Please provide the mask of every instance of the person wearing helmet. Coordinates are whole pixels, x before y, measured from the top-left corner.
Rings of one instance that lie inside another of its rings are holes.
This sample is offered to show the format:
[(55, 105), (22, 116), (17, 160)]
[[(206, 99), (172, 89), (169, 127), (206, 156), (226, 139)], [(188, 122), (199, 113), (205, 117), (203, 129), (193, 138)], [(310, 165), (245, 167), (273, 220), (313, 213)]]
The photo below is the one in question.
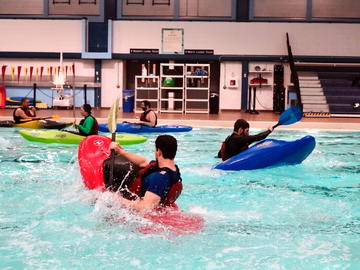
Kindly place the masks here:
[(218, 157), (224, 161), (240, 153), (248, 148), (251, 143), (259, 141), (264, 139), (272, 132), (273, 128), (269, 126), (268, 130), (255, 135), (249, 135), (249, 124), (246, 120), (242, 119), (238, 119), (234, 124), (234, 130), (232, 134), (226, 138), (226, 139), (222, 144), (220, 151), (218, 153)]

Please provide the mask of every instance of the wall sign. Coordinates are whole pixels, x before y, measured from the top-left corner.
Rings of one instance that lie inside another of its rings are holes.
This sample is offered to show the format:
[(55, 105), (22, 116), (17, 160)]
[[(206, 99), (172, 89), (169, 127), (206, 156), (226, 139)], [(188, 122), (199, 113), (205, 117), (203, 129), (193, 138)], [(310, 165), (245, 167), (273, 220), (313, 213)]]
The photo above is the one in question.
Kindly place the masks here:
[(159, 54), (159, 49), (152, 49), (136, 48), (130, 48), (130, 53), (133, 54)]
[(185, 49), (184, 53), (186, 54), (203, 55), (214, 55), (214, 50), (208, 49)]
[(183, 54), (184, 52), (184, 29), (180, 28), (163, 28), (162, 31), (162, 53), (167, 54)]

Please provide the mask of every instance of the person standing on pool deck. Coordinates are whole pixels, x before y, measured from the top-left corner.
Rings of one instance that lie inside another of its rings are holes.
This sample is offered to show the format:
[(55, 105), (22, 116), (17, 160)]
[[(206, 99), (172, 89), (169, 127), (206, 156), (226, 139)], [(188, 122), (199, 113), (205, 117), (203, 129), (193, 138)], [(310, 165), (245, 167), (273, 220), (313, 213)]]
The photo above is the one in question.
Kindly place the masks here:
[(147, 125), (148, 126), (152, 127), (156, 127), (157, 123), (157, 116), (155, 112), (151, 109), (150, 108), (150, 102), (147, 100), (145, 100), (141, 102), (141, 107), (144, 112), (140, 115), (140, 121), (137, 122), (137, 124)]
[(141, 168), (135, 181), (139, 180), (139, 198), (135, 200), (129, 200), (123, 197), (118, 193), (113, 193), (114, 198), (121, 204), (135, 211), (142, 211), (151, 210), (159, 206), (166, 205), (166, 201), (174, 202), (181, 193), (182, 189), (181, 178), (180, 172), (174, 161), (177, 150), (177, 141), (172, 135), (159, 135), (155, 142), (155, 157), (156, 161), (150, 161), (148, 158), (127, 152), (119, 146), (115, 141), (110, 144), (110, 149), (115, 149), (115, 154), (120, 155), (129, 161)]
[(30, 120), (28, 121), (35, 120), (41, 120), (45, 118), (42, 118), (36, 117), (36, 108), (34, 107), (30, 107), (30, 100), (26, 97), (21, 99), (21, 107), (18, 108), (14, 110), (13, 115), (13, 119), (15, 123), (23, 123), (27, 121), (20, 121), (23, 120)]
[(98, 123), (96, 119), (92, 115), (92, 109), (91, 105), (87, 104), (85, 104), (81, 106), (80, 111), (81, 115), (84, 117), (77, 126), (74, 122), (74, 127), (78, 130), (78, 134), (83, 136), (96, 135), (98, 134)]
[(268, 130), (255, 135), (249, 135), (249, 124), (246, 120), (242, 119), (238, 119), (234, 125), (234, 130), (232, 134), (226, 138), (226, 139), (222, 144), (220, 151), (218, 153), (218, 157), (224, 161), (240, 153), (248, 148), (251, 143), (265, 139), (272, 131), (273, 129), (271, 126)]

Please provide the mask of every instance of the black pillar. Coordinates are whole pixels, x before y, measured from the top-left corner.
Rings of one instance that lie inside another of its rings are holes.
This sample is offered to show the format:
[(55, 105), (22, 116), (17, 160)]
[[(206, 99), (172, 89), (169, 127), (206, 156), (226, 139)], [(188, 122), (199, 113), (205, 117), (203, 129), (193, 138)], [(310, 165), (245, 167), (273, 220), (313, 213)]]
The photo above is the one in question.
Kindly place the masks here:
[[(95, 62), (95, 83), (101, 83), (101, 76), (102, 62), (100, 59), (96, 59)], [(95, 107), (100, 107), (101, 105), (101, 87), (95, 87), (94, 90), (94, 103)]]

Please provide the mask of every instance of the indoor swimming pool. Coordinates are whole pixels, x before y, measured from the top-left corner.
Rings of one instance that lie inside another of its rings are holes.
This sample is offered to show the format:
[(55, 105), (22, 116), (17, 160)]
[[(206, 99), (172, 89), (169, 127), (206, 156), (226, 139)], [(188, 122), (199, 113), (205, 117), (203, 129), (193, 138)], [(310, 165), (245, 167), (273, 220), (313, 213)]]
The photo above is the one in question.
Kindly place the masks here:
[[(86, 190), (82, 185), (77, 158), (77, 147), (69, 145), (33, 143), (24, 140), (14, 128), (2, 128), (0, 135), (0, 269), (308, 269), (360, 269), (360, 133), (350, 132), (330, 132), (311, 130), (285, 131), (276, 129), (269, 138), (285, 140), (294, 140), (307, 135), (315, 136), (317, 144), (315, 150), (302, 164), (249, 171), (222, 171), (211, 169), (219, 160), (215, 157), (222, 141), (230, 133), (231, 129), (216, 129), (194, 128), (192, 132), (172, 134), (178, 139), (179, 146), (176, 161), (182, 173), (184, 191), (177, 202), (180, 208), (188, 212), (202, 216), (205, 220), (205, 229), (197, 234), (178, 237), (169, 232), (157, 234), (144, 234), (133, 229), (139, 224), (148, 222), (122, 209), (113, 209), (98, 199), (99, 192)], [(155, 134), (145, 134), (149, 140), (143, 144), (126, 146), (126, 150), (153, 158)], [(105, 218), (110, 215), (125, 216), (127, 223), (114, 223)]]

